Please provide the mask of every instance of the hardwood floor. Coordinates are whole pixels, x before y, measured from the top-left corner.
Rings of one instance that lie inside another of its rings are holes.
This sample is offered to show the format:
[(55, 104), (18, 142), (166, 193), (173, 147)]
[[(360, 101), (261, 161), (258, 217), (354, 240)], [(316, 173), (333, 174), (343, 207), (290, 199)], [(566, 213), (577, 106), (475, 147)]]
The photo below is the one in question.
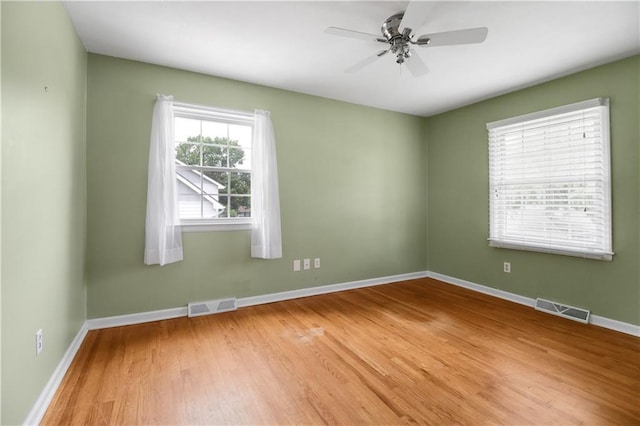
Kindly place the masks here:
[(526, 307), (428, 279), (422, 279), (240, 309), (234, 312), (194, 318), (185, 318), (89, 332), (41, 424), (406, 424), (640, 424), (640, 339), (612, 331), (551, 316)]

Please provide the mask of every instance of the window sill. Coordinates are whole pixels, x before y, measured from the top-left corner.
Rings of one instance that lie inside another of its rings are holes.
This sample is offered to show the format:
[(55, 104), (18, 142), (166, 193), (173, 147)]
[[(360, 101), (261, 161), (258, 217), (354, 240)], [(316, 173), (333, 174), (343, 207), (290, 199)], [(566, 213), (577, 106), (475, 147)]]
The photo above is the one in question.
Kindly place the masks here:
[(587, 252), (575, 251), (563, 249), (559, 249), (530, 245), (511, 243), (503, 241), (489, 240), (489, 246), (497, 248), (521, 250), (569, 256), (607, 261), (613, 261), (613, 253)]
[(251, 230), (252, 226), (252, 221), (241, 221), (209, 222), (181, 222), (181, 228), (183, 233), (198, 232), (209, 232), (226, 231)]

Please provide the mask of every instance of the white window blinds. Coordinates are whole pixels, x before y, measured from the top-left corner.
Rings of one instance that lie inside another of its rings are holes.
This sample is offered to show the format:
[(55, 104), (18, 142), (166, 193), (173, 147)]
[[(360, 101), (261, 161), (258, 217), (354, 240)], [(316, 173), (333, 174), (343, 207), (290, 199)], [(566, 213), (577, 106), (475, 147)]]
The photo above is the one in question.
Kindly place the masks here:
[(612, 256), (611, 225), (609, 134), (609, 98), (598, 98), (591, 100), (486, 124), (489, 134), (490, 215), (489, 238), (490, 246), (548, 252), (609, 260)]

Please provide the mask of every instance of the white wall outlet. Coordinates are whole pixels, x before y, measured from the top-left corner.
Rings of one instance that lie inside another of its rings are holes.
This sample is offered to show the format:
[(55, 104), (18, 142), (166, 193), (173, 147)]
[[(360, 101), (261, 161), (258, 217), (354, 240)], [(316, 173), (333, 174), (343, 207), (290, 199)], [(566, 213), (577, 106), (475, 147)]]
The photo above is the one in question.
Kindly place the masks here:
[(293, 261), (293, 271), (300, 271), (301, 269), (300, 261), (301, 260), (297, 259)]
[(314, 258), (314, 268), (318, 269), (319, 267), (320, 269), (320, 258)]
[(41, 329), (36, 332), (36, 355), (38, 355), (42, 352), (43, 348), (43, 334), (42, 329)]
[(303, 269), (305, 270), (309, 270), (310, 268), (310, 259), (304, 259), (303, 262)]
[(510, 273), (511, 271), (511, 266), (510, 262), (504, 262), (503, 269), (505, 273)]

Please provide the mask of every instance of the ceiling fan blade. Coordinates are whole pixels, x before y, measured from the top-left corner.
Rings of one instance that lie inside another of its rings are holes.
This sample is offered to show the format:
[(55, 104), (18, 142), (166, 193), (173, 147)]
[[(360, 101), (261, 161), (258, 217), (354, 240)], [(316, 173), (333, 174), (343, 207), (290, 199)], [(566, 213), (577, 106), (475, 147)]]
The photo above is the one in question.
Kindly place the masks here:
[(346, 69), (345, 68), (345, 73), (354, 73), (371, 64), (377, 60), (378, 58), (386, 53), (386, 51), (383, 51), (367, 57), (358, 62), (351, 66)]
[(427, 1), (410, 1), (406, 9), (402, 20), (399, 26), (401, 32), (406, 28), (413, 30), (409, 33), (414, 33), (420, 29), (424, 24), (429, 14), (430, 9), (433, 8), (433, 2)]
[(415, 77), (419, 77), (429, 72), (428, 68), (422, 59), (417, 53), (413, 52), (412, 56), (406, 59), (404, 63), (411, 74)]
[(432, 47), (442, 46), (464, 44), (480, 43), (486, 40), (488, 32), (488, 28), (484, 27), (475, 28), (462, 30), (443, 32), (421, 35), (414, 44)]
[(328, 34), (345, 37), (365, 40), (374, 41), (387, 42), (387, 40), (382, 38), (378, 35), (366, 33), (358, 31), (352, 30), (336, 27), (327, 27), (324, 32)]

